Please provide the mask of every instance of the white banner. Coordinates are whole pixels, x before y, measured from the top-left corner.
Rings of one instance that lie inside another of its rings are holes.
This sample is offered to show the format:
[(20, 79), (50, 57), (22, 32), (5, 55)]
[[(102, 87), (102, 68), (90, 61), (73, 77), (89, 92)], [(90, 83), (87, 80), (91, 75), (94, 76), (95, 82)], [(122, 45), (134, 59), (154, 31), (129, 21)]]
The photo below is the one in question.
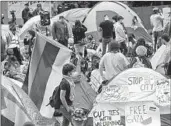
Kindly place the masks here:
[(159, 108), (154, 105), (153, 102), (130, 102), (126, 104), (125, 109), (125, 120), (126, 126), (161, 126), (160, 115)]
[(121, 123), (120, 110), (113, 105), (111, 104), (106, 103), (108, 104), (99, 104), (93, 108), (93, 110), (91, 112), (90, 116), (93, 117), (93, 126), (121, 126)]

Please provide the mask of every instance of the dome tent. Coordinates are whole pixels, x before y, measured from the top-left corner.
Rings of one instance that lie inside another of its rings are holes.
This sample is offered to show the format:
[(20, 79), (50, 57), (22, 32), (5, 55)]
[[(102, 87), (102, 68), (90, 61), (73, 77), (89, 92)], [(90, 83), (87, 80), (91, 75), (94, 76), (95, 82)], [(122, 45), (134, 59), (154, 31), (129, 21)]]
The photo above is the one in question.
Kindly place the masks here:
[[(153, 104), (159, 111), (160, 112), (158, 117), (158, 123), (157, 125), (160, 123), (162, 124), (160, 126), (170, 125), (170, 117), (171, 113), (170, 108), (170, 80), (166, 78), (166, 77), (155, 71), (147, 68), (134, 68), (123, 71), (119, 74), (113, 78), (109, 81), (108, 85), (104, 86), (101, 93), (97, 95), (95, 104), (89, 116), (93, 118), (93, 112), (100, 110), (104, 110), (109, 108), (109, 110), (112, 110), (112, 107), (116, 108), (120, 110), (121, 121), (122, 125), (125, 125), (127, 119), (126, 118), (127, 109), (125, 109), (129, 107), (129, 104), (132, 104), (136, 106), (136, 104), (145, 105), (151, 104), (150, 107)], [(155, 115), (152, 120), (154, 121), (157, 117), (154, 113), (154, 115)], [(166, 88), (169, 95), (165, 94), (166, 90)], [(169, 98), (165, 100), (165, 96)], [(151, 123), (149, 126), (153, 125), (151, 121)], [(131, 124), (128, 126), (132, 126)], [(144, 126), (146, 125), (141, 125)]]
[[(104, 15), (107, 15), (111, 21), (112, 19), (112, 17), (116, 15), (120, 15), (120, 16), (124, 17), (124, 19), (123, 21), (126, 28), (128, 32), (129, 33), (133, 33), (136, 37), (137, 39), (141, 37), (146, 38), (144, 39), (148, 42), (152, 42), (152, 40), (146, 29), (144, 27), (141, 20), (137, 14), (126, 5), (120, 2), (101, 2), (97, 4), (88, 12), (88, 13), (83, 22), (83, 23), (88, 29), (87, 34), (91, 34), (95, 37), (96, 41), (98, 39), (100, 39), (100, 34), (96, 31), (98, 31), (98, 27), (100, 23), (104, 20)], [(133, 21), (136, 16), (137, 21), (133, 23)]]

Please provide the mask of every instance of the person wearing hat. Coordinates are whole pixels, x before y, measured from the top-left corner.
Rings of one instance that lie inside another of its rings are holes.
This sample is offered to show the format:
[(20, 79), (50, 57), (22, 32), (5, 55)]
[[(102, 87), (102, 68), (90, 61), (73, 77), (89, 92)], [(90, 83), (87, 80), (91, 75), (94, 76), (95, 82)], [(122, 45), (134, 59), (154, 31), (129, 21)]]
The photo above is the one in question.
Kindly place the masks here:
[(42, 5), (39, 3), (38, 2), (37, 7), (33, 12), (33, 16), (34, 16), (41, 14), (39, 13), (45, 11), (42, 9)]
[(22, 12), (22, 17), (24, 24), (28, 21), (29, 17), (29, 11), (30, 11), (29, 7), (29, 3), (26, 3), (25, 6), (24, 10)]
[(152, 67), (151, 63), (147, 57), (147, 48), (144, 46), (141, 45), (136, 48), (136, 53), (137, 57), (135, 57), (131, 60), (134, 62), (133, 65), (134, 68), (137, 67), (135, 68), (140, 67), (144, 67), (152, 69)]
[(65, 46), (68, 47), (68, 43), (69, 33), (67, 24), (65, 18), (62, 16), (60, 16), (59, 19), (59, 21), (53, 23), (52, 28), (52, 33), (53, 39)]
[[(128, 68), (129, 63), (127, 59), (120, 51), (120, 47), (119, 43), (115, 42), (111, 42), (109, 45), (109, 52), (104, 55), (101, 60), (100, 63), (99, 67), (100, 73), (101, 76), (103, 81), (108, 80), (109, 80), (127, 68)], [(105, 76), (104, 74), (105, 71)]]
[(153, 49), (154, 47), (154, 52), (156, 52), (158, 41), (161, 36), (162, 36), (164, 28), (163, 24), (164, 18), (164, 17), (160, 11), (158, 7), (157, 9), (156, 7), (153, 9), (153, 13), (150, 18), (151, 26), (152, 24), (153, 29), (152, 34), (153, 32), (154, 45)]
[(117, 41), (120, 45), (120, 49), (121, 51), (125, 56), (127, 53), (127, 48), (126, 44), (127, 40), (127, 37), (125, 29), (123, 25), (123, 19), (125, 19), (121, 16), (118, 16), (117, 21), (114, 26), (115, 28), (115, 33), (116, 39), (115, 37), (116, 43)]
[(113, 22), (109, 20), (109, 19), (108, 15), (104, 15), (104, 21), (100, 23), (99, 27), (99, 31), (102, 32), (102, 55), (104, 55), (105, 54), (107, 49), (106, 49), (108, 44), (113, 40)]

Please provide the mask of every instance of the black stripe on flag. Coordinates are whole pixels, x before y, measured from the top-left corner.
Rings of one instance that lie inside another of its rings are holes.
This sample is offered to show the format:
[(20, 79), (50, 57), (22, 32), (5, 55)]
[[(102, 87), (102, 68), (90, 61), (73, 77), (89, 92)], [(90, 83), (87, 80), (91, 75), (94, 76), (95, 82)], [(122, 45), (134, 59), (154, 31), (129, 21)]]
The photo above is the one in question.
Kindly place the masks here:
[(60, 48), (55, 46), (48, 42), (46, 42), (44, 50), (40, 59), (39, 64), (37, 68), (36, 72), (32, 85), (30, 93), (30, 97), (35, 104), (39, 110), (40, 110), (43, 100), (46, 87), (48, 79), (51, 73), (52, 69), (52, 65), (53, 65), (56, 58), (60, 49)]

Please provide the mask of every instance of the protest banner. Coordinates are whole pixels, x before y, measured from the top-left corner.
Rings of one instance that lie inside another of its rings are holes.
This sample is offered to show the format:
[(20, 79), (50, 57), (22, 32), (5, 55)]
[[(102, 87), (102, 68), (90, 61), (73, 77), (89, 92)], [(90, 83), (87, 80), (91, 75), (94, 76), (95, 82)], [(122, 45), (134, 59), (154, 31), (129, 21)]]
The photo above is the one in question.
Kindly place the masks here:
[(171, 80), (160, 80), (162, 81), (158, 81), (157, 85), (156, 90), (157, 104), (161, 106), (165, 106), (170, 105), (171, 101), (170, 86)]
[(125, 109), (125, 120), (126, 126), (161, 126), (160, 115), (159, 108), (156, 106), (155, 106), (153, 102), (130, 102), (126, 104)]
[(101, 104), (97, 104), (99, 105), (95, 106), (91, 112), (90, 117), (93, 117), (93, 126), (121, 126), (121, 121), (120, 110), (117, 108), (112, 104), (107, 104), (103, 103)]

